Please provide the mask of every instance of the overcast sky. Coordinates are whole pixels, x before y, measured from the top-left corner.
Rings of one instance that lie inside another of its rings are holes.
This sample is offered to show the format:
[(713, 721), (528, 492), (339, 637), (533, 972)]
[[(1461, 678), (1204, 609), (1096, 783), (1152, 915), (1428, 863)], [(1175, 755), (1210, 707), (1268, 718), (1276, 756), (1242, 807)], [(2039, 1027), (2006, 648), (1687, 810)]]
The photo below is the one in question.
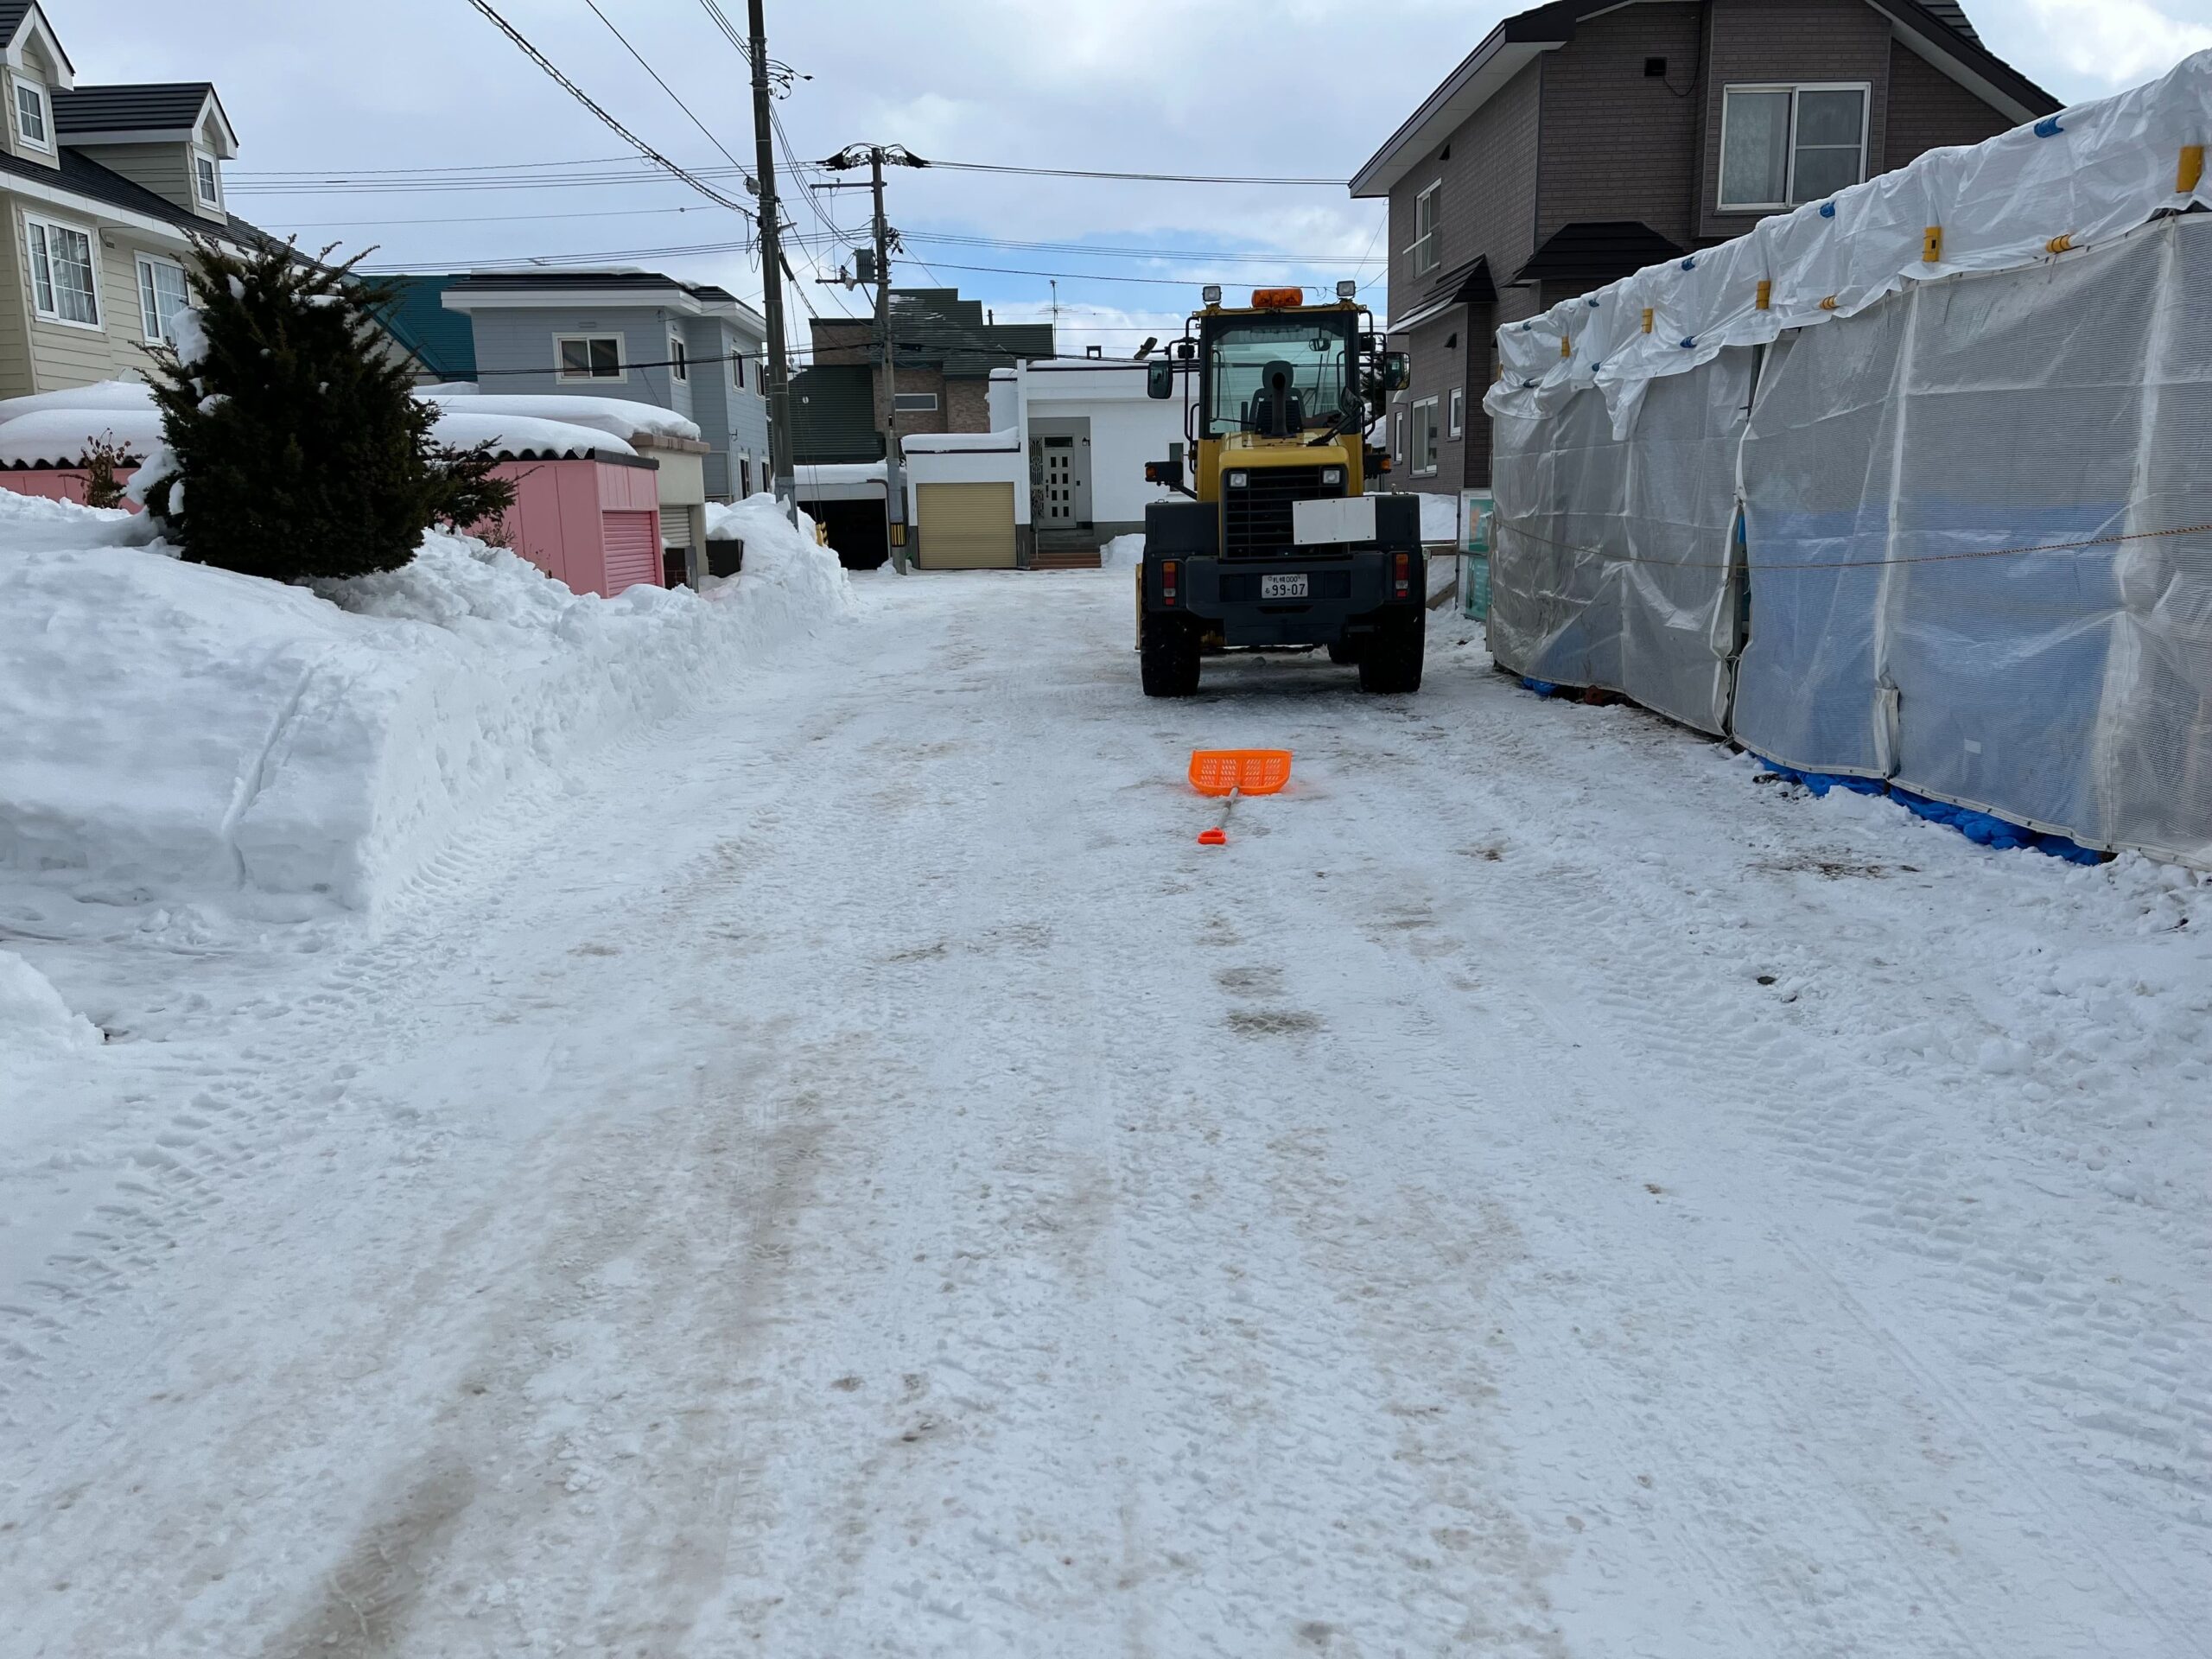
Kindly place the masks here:
[[(770, 54), (805, 75), (778, 105), (798, 156), (815, 161), (854, 141), (901, 142), (925, 157), (1115, 170), (1346, 177), (1499, 18), (1534, 0), (1395, 0), (1363, 10), (1330, 0), (1270, 0), (1262, 6), (1190, 0), (766, 0)], [(384, 258), (461, 268), (528, 257), (734, 243), (743, 226), (677, 184), (457, 192), (248, 194), (244, 175), (290, 170), (488, 166), (614, 156), (624, 147), (462, 0), (385, 0), (368, 7), (314, 0), (190, 0), (186, 28), (173, 0), (43, 0), (84, 81), (213, 79), (242, 138), (233, 210), (306, 244), (378, 245)], [(912, 238), (899, 283), (955, 284), (1008, 321), (1046, 315), (1048, 271), (1058, 271), (1065, 343), (1099, 340), (1117, 354), (1191, 308), (1196, 281), (1362, 281), (1380, 309), (1381, 208), (1333, 188), (1141, 185), (945, 172), (896, 174), (890, 216)], [(1989, 47), (2065, 100), (2091, 98), (2154, 75), (2212, 40), (2212, 0), (1965, 0)], [(493, 0), (515, 26), (615, 116), (684, 165), (728, 164), (582, 0)], [(746, 67), (698, 0), (597, 0), (600, 7), (721, 143), (749, 164), (753, 143)], [(724, 284), (751, 299), (761, 291), (757, 261), (723, 253), (619, 260)], [(1140, 259), (928, 239), (970, 238), (1174, 251), (1174, 257)], [(817, 197), (839, 228), (864, 223), (864, 196)], [(817, 309), (864, 308), (864, 296), (807, 284)], [(804, 233), (829, 238), (803, 200), (791, 207)], [(742, 31), (746, 0), (719, 0)]]

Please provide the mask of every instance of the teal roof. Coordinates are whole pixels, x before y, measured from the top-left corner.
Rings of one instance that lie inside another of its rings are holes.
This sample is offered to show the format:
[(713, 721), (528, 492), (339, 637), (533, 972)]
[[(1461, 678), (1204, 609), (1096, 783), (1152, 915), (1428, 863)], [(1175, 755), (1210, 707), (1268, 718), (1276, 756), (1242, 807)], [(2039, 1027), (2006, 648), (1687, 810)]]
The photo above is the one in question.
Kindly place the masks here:
[(415, 276), (385, 278), (397, 290), (397, 301), (385, 315), (385, 325), (396, 340), (416, 355), (438, 380), (468, 380), (476, 378), (477, 369), (472, 322), (468, 314), (445, 309), (441, 301), (448, 288), (461, 278), (447, 276)]

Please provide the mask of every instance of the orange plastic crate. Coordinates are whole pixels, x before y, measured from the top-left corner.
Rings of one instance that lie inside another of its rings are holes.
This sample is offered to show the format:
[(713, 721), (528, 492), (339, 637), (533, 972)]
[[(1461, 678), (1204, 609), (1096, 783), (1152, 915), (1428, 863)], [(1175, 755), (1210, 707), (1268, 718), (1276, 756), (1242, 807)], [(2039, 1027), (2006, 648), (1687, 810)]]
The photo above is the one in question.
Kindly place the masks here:
[(1192, 751), (1188, 778), (1195, 791), (1211, 796), (1273, 794), (1281, 791), (1290, 779), (1294, 753), (1287, 750), (1250, 749), (1217, 751)]

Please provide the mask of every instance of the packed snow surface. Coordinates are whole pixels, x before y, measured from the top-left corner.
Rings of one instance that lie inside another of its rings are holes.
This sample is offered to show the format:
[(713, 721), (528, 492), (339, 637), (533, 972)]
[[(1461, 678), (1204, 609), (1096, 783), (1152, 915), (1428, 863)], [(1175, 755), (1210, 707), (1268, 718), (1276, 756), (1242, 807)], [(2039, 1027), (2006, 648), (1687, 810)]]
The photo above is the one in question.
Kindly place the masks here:
[(1146, 538), (1141, 532), (1115, 537), (1107, 542), (1100, 550), (1102, 568), (1128, 569), (1141, 564)]
[(1421, 540), (1426, 544), (1458, 544), (1460, 534), (1460, 499), (1455, 494), (1424, 492), (1419, 493)]
[[(1878, 800), (1805, 793), (1655, 718), (1529, 696), (1440, 614), (1418, 698), (1364, 698), (1319, 655), (1209, 659), (1198, 698), (1147, 703), (1138, 693), (1124, 573), (861, 576), (854, 623), (690, 688), (689, 708), (596, 748), (556, 747), (538, 780), (474, 814), (367, 931), (350, 918), (244, 928), (6, 894), (0, 937), (110, 1040), (39, 1060), (32, 1111), (0, 1111), (0, 1653), (29, 1655), (1479, 1656), (1479, 1659), (2194, 1659), (2212, 1599), (2212, 883), (2132, 857), (2097, 868), (1983, 849)], [(399, 620), (346, 613), (407, 654), (428, 630), (520, 663), (499, 565), (470, 554)], [(1291, 788), (1224, 810), (1182, 782), (1193, 746), (1292, 748)], [(801, 598), (806, 549), (754, 506), (746, 560)], [(287, 638), (273, 607), (238, 631), (240, 664)], [(116, 551), (86, 569), (143, 616)]]
[(747, 657), (805, 635), (850, 602), (836, 557), (790, 529), (766, 535), (747, 573), (707, 596), (639, 586), (611, 601), (573, 594), (510, 552), (435, 532), (402, 571), (307, 589), (180, 562), (162, 550), (112, 544), (150, 534), (126, 518), (0, 493), (0, 872), (48, 893), (103, 904), (238, 904), (263, 914), (293, 914), (324, 905), (369, 911), (436, 853), (468, 813), (591, 747), (679, 709)]

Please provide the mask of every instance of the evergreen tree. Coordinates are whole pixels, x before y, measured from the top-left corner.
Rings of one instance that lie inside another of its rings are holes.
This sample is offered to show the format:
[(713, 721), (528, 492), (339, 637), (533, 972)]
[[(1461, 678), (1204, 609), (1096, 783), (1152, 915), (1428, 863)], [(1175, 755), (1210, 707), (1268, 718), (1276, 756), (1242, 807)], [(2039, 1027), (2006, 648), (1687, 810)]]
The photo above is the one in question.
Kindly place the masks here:
[(238, 253), (195, 237), (197, 267), (188, 274), (195, 306), (179, 321), (177, 347), (154, 347), (153, 390), (174, 471), (154, 484), (146, 503), (189, 560), (289, 582), (397, 569), (412, 560), (424, 530), (438, 523), (467, 527), (512, 505), (512, 486), (488, 476), (494, 461), (486, 446), (458, 451), (434, 442), (435, 408), (413, 397), (410, 366), (381, 346), (378, 312), (394, 300), (391, 287), (355, 276), (352, 264), (302, 258), (290, 244)]

